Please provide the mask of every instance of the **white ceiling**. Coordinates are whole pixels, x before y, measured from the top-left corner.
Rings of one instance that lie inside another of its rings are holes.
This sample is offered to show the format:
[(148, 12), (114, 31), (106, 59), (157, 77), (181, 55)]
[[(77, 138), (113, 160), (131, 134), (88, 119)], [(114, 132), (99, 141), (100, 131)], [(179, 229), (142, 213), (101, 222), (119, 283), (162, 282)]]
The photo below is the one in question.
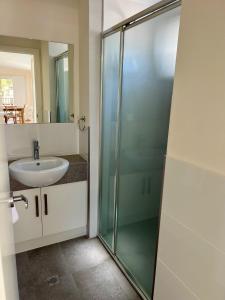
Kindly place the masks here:
[(68, 50), (68, 44), (60, 43), (53, 42), (49, 42), (49, 55), (52, 57), (56, 57)]
[(0, 67), (14, 68), (19, 69), (31, 70), (32, 55), (28, 54), (15, 53), (7, 52), (0, 52)]
[(145, 9), (158, 2), (160, 1), (158, 0), (122, 0), (124, 1), (118, 0), (104, 0), (104, 30), (105, 30), (132, 16), (133, 15)]

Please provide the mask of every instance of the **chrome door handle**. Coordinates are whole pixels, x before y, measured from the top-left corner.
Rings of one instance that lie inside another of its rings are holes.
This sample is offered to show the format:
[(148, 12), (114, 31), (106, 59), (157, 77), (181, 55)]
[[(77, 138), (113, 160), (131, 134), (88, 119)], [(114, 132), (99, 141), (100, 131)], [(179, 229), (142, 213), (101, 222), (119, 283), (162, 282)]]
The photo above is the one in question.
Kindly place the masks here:
[(19, 195), (17, 196), (12, 196), (12, 198), (10, 200), (10, 206), (11, 208), (14, 207), (16, 202), (20, 202), (21, 201), (25, 202), (25, 208), (28, 209), (28, 199), (23, 195)]

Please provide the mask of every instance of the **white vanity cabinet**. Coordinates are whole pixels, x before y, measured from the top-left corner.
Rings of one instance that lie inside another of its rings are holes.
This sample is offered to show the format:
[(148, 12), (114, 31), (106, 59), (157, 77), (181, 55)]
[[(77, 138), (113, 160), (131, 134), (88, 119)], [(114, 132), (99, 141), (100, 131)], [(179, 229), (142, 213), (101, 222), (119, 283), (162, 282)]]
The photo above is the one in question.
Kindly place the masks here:
[(28, 209), (25, 208), (24, 202), (18, 202), (15, 204), (19, 215), (19, 220), (14, 226), (14, 230), (15, 242), (18, 243), (42, 237), (42, 224), (41, 211), (41, 207), (40, 188), (33, 188), (35, 189), (24, 190), (12, 193), (15, 196), (23, 194), (29, 201)]
[(19, 220), (14, 226), (14, 232), (16, 244), (16, 251), (20, 252), (58, 242), (86, 234), (87, 222), (87, 181), (79, 181), (81, 182), (68, 183), (66, 184), (50, 186), (42, 188), (37, 188), (14, 192), (13, 195), (18, 195), (22, 194), (28, 199), (29, 205), (27, 210), (23, 202), (16, 203), (16, 207), (19, 215)]
[(43, 236), (54, 234), (61, 232), (72, 230), (72, 229), (86, 226), (87, 222), (87, 187), (86, 182), (79, 182), (75, 183), (72, 183), (41, 188), (42, 208)]

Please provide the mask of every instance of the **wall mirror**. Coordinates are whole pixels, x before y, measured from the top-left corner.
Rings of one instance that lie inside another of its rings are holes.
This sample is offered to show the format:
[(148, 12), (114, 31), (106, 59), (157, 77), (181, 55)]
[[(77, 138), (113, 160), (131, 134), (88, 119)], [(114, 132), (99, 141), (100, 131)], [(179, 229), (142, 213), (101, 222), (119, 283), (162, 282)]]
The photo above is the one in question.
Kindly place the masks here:
[(63, 123), (74, 122), (74, 88), (73, 84), (74, 62), (74, 48), (71, 44), (12, 37), (0, 36), (0, 122), (7, 124), (21, 124), (44, 123)]

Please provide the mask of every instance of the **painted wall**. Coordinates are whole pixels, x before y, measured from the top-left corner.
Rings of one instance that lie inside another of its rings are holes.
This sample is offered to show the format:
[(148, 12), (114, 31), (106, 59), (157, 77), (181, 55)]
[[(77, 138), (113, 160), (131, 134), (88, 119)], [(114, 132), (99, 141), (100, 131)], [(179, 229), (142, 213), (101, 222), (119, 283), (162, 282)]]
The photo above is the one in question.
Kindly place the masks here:
[(51, 107), (50, 103), (51, 99), (50, 86), (50, 72), (49, 67), (50, 69), (49, 58), (49, 53), (48, 42), (46, 41), (41, 41), (41, 65), (42, 85), (42, 94), (43, 98), (42, 115), (42, 122), (44, 123), (48, 123), (50, 120), (50, 115)]
[(89, 110), (90, 138), (90, 206), (90, 237), (96, 236), (98, 231), (98, 195), (99, 173), (99, 121), (100, 117), (99, 113), (100, 103), (100, 86), (101, 52), (101, 43), (102, 21), (102, 0), (89, 0), (89, 23), (89, 27), (90, 35), (89, 40), (89, 72)]
[[(86, 125), (90, 125), (90, 160), (91, 158), (90, 168), (90, 237), (94, 237), (97, 235), (98, 223), (98, 178), (99, 142), (99, 130), (100, 86), (100, 68), (101, 46), (102, 16), (102, 0), (80, 0), (80, 70), (80, 115), (85, 115), (87, 119)], [(80, 153), (87, 154), (88, 150), (88, 131), (86, 130), (80, 133)]]
[[(9, 78), (13, 81), (14, 90), (15, 104), (19, 106), (23, 106), (26, 104), (27, 96), (27, 92), (26, 94), (27, 89), (27, 85), (26, 78), (23, 76), (13, 76)], [(31, 77), (31, 74), (30, 75)]]
[(124, 20), (141, 11), (158, 2), (160, 1), (158, 0), (126, 0), (120, 1), (122, 0), (104, 0), (104, 30), (108, 29)]
[(183, 0), (180, 33), (171, 117), (165, 179), (157, 268), (155, 296), (153, 300), (163, 300), (168, 299), (181, 300), (223, 300), (225, 296), (225, 199), (225, 139), (224, 134), (225, 120), (224, 116), (225, 110), (225, 61), (224, 57), (225, 49), (225, 20), (224, 16), (225, 4), (224, 0), (205, 1)]
[[(89, 126), (89, 41), (90, 37), (89, 26), (89, 0), (79, 0), (79, 33), (80, 37), (79, 42), (79, 71), (80, 69), (79, 76), (80, 74), (79, 83), (79, 89), (80, 99), (79, 106), (80, 116), (84, 116), (87, 118), (86, 125)], [(88, 130), (79, 133), (79, 137), (80, 153), (87, 157), (88, 149)]]
[(21, 37), (62, 42), (73, 43), (77, 42), (78, 32), (78, 9), (76, 0), (47, 0), (43, 1), (31, 0), (5, 0), (0, 2), (0, 26), (2, 35), (16, 36)]
[(66, 124), (36, 124), (14, 125), (5, 125), (6, 129), (6, 137), (8, 160), (16, 159), (26, 157), (31, 157), (33, 152), (33, 145), (32, 143), (34, 139), (38, 139), (40, 146), (40, 155), (70, 155), (76, 153), (77, 145), (76, 143), (77, 141), (75, 133), (75, 127), (76, 125), (72, 123)]

